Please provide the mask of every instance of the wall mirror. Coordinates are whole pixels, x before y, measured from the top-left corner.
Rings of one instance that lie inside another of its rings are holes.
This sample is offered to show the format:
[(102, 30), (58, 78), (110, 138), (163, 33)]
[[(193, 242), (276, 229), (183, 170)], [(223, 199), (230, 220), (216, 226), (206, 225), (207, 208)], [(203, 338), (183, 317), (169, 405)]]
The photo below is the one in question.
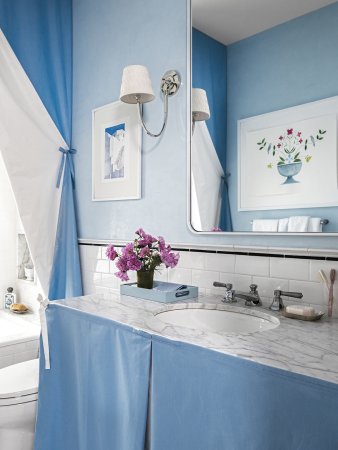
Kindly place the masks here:
[(326, 0), (239, 0), (234, 1), (214, 0), (191, 0), (191, 127), (189, 216), (192, 229), (198, 232), (299, 233), (329, 234), (338, 232), (338, 172), (337, 149), (338, 85), (338, 3)]

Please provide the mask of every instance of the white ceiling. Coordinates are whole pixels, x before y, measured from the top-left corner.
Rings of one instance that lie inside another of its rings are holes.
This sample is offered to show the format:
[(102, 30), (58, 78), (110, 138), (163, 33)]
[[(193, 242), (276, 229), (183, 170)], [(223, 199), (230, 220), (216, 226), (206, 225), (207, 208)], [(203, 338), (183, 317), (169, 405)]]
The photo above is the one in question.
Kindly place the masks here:
[(226, 45), (240, 40), (315, 10), (336, 2), (336, 0), (192, 0), (192, 12), (193, 26), (201, 31)]

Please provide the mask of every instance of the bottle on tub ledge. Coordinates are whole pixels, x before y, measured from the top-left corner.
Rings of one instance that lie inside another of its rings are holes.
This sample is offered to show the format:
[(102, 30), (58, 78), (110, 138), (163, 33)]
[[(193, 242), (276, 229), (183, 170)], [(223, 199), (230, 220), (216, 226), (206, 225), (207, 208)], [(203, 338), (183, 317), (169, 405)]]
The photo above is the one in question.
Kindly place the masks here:
[(14, 290), (12, 287), (8, 287), (7, 290), (7, 291), (4, 295), (4, 308), (6, 309), (10, 309), (12, 304), (15, 304), (16, 302), (16, 293), (15, 295)]

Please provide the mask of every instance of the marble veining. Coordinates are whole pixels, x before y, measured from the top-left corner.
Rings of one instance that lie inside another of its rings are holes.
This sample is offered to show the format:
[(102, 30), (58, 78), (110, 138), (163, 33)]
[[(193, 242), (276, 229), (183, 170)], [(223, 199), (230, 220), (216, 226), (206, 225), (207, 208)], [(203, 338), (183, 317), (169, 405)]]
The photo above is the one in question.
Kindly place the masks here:
[[(159, 335), (169, 339), (188, 343), (226, 354), (236, 356), (269, 366), (309, 376), (338, 384), (338, 319), (324, 317), (320, 321), (310, 322), (305, 322), (287, 318), (278, 313), (262, 308), (241, 306), (238, 302), (235, 307), (222, 304), (220, 296), (209, 297), (201, 295), (194, 303), (190, 298), (188, 307), (186, 302), (165, 305), (153, 302), (120, 295), (116, 293), (98, 294), (64, 300), (56, 303), (61, 306), (67, 307), (110, 319), (154, 335)], [(261, 332), (238, 334), (216, 333), (165, 324), (153, 318), (157, 313), (168, 310), (191, 307), (193, 302), (197, 308), (236, 310), (266, 318), (266, 314), (277, 317), (281, 324), (276, 328)]]

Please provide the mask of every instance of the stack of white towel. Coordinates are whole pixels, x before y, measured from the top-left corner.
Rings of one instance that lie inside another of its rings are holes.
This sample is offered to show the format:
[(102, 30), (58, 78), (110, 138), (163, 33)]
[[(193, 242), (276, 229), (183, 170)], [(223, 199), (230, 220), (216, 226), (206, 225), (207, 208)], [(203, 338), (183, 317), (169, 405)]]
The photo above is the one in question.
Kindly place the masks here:
[(276, 219), (266, 219), (253, 220), (252, 231), (257, 232), (318, 232), (322, 232), (322, 227), (321, 218), (312, 217), (308, 216), (291, 216), (290, 218)]

